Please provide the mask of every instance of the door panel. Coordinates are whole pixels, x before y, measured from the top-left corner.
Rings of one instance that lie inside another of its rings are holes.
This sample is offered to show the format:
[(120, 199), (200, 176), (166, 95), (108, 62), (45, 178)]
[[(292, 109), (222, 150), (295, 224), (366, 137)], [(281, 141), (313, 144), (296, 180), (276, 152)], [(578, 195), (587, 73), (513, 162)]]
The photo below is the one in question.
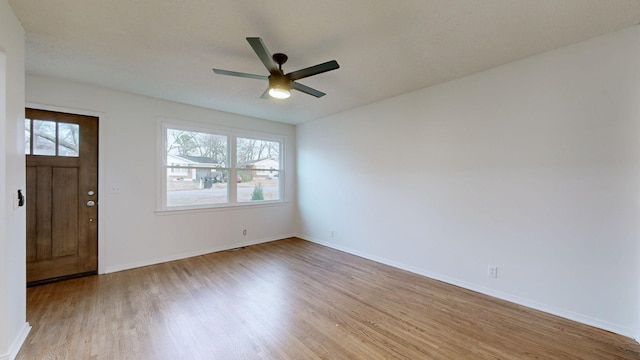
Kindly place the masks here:
[(52, 233), (51, 242), (52, 258), (75, 255), (78, 248), (78, 217), (79, 213), (78, 204), (78, 169), (74, 168), (54, 168), (52, 179), (52, 203), (53, 207), (51, 215)]
[[(29, 201), (29, 196), (27, 196), (27, 207), (32, 206), (36, 208), (36, 252), (36, 260), (45, 260), (51, 258), (51, 243), (52, 225), (50, 220), (52, 211), (51, 174), (51, 167), (42, 166), (35, 168), (37, 176), (36, 180), (36, 191), (34, 200), (37, 202)], [(29, 219), (27, 219), (27, 227), (29, 227)], [(27, 182), (33, 179), (27, 178)]]
[[(27, 109), (25, 127), (28, 139), (26, 160), (27, 190), (27, 282), (31, 284), (56, 279), (97, 272), (97, 219), (98, 205), (97, 182), (98, 118), (55, 112)], [(94, 202), (94, 206), (86, 205), (89, 200)]]
[[(37, 238), (37, 230), (35, 226), (28, 226), (35, 223), (36, 215), (36, 208), (34, 200), (37, 192), (36, 181), (31, 181), (27, 180), (26, 185), (27, 202), (26, 211), (27, 224), (26, 233), (26, 238), (32, 241), (27, 240), (26, 245), (26, 254), (28, 263), (36, 260), (38, 252), (36, 247), (38, 242), (32, 240)], [(26, 172), (26, 179), (36, 179), (37, 167), (27, 167)]]

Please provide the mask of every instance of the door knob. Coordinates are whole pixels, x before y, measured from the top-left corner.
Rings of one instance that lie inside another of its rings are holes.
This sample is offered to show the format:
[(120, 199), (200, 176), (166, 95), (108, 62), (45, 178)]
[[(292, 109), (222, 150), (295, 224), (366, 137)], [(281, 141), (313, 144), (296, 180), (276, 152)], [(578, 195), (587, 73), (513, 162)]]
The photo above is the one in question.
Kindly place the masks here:
[(19, 189), (18, 191), (17, 189), (18, 197), (18, 206), (23, 207), (25, 203), (25, 198), (22, 192), (23, 191)]
[(87, 201), (86, 205), (89, 207), (92, 207), (96, 205), (95, 201), (91, 200)]

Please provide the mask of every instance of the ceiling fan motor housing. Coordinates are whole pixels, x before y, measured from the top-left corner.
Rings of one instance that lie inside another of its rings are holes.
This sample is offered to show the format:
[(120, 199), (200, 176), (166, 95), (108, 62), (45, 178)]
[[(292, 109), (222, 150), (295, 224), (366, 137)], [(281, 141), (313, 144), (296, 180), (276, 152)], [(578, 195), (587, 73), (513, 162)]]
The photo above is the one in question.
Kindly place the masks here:
[(289, 91), (290, 91), (291, 87), (291, 80), (287, 77), (282, 74), (278, 74), (274, 73), (268, 77), (269, 81), (269, 88), (283, 89)]

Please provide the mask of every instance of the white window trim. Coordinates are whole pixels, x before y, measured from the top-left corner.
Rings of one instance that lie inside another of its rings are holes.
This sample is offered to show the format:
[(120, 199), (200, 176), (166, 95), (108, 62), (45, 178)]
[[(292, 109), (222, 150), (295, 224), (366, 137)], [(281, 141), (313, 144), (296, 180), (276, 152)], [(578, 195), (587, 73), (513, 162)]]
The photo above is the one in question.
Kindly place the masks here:
[[(287, 202), (285, 187), (286, 161), (286, 149), (287, 137), (283, 135), (244, 129), (227, 127), (213, 124), (165, 118), (158, 118), (156, 149), (157, 158), (156, 195), (156, 213), (171, 213), (178, 212), (183, 213), (249, 207), (259, 207), (279, 205)], [(166, 132), (168, 128), (227, 136), (227, 151), (229, 158), (228, 171), (229, 171), (228, 179), (237, 179), (237, 168), (236, 159), (237, 155), (236, 142), (237, 137), (280, 142), (279, 161), (280, 165), (278, 182), (280, 199), (276, 200), (266, 200), (255, 202), (237, 202), (237, 183), (232, 181), (227, 181), (228, 203), (167, 207), (167, 190), (166, 171), (168, 165), (166, 161)]]

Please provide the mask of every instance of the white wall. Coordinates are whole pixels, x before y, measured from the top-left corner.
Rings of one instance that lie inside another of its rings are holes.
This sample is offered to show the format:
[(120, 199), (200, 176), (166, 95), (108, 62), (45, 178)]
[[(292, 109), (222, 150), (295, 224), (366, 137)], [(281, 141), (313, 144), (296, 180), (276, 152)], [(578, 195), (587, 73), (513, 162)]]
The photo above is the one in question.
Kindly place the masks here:
[[(100, 120), (99, 152), (99, 267), (101, 272), (111, 272), (240, 246), (283, 238), (295, 234), (294, 217), (295, 204), (294, 167), (295, 130), (293, 126), (189, 106), (51, 78), (27, 75), (27, 104), (44, 109), (64, 111), (98, 116)], [(156, 213), (156, 185), (158, 180), (157, 159), (157, 125), (161, 117), (265, 132), (287, 136), (286, 148), (290, 149), (285, 160), (288, 202), (283, 205), (182, 213), (162, 214)], [(115, 195), (108, 190), (116, 185), (122, 192)], [(247, 229), (247, 236), (242, 235), (242, 229)]]
[(24, 190), (25, 180), (24, 145), (19, 134), (23, 133), (24, 103), (24, 32), (8, 3), (7, 0), (0, 0), (0, 209), (0, 360), (11, 359), (16, 355), (30, 328), (26, 321), (25, 256), (25, 208), (14, 209), (13, 198), (19, 188)]
[[(302, 125), (297, 127), (298, 197), (300, 212), (300, 233), (302, 237), (455, 284), (630, 336), (640, 335), (640, 265), (639, 217), (640, 27), (636, 27), (482, 72), (462, 79), (365, 106)], [(488, 265), (498, 266), (498, 278), (487, 277)]]

